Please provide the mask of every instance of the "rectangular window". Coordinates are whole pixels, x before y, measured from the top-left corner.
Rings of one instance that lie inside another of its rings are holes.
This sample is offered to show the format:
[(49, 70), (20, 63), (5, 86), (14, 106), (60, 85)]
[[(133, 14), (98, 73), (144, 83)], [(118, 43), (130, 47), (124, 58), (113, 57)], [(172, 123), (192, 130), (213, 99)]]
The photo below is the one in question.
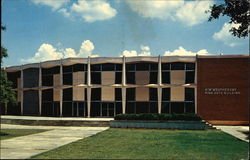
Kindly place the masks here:
[(194, 92), (194, 88), (185, 88), (185, 101), (194, 101), (194, 95), (195, 97)]
[(148, 71), (149, 69), (149, 63), (136, 63), (136, 71)]
[(135, 99), (135, 88), (127, 88), (126, 91), (126, 97), (127, 101), (134, 101)]
[(8, 80), (12, 82), (12, 88), (17, 88), (21, 86), (18, 86), (18, 77), (20, 80), (20, 73), (22, 72), (18, 71), (20, 72), (8, 72), (7, 74)]
[(102, 71), (115, 71), (115, 64), (109, 63), (106, 63), (102, 64)]
[(115, 84), (121, 84), (122, 82), (122, 72), (115, 72)]
[(184, 112), (184, 102), (172, 102), (171, 105), (171, 112), (177, 114), (183, 114)]
[(65, 73), (67, 74), (63, 74), (63, 85), (72, 85), (72, 81), (73, 81), (72, 77), (72, 73)]
[(152, 113), (158, 113), (158, 103), (156, 102), (150, 102), (150, 106), (149, 110), (150, 108), (149, 112)]
[(58, 66), (50, 68), (42, 68), (42, 73), (43, 75), (54, 74), (59, 74), (60, 72), (60, 67)]
[(101, 64), (92, 64), (91, 67), (91, 71), (101, 71)]
[(195, 70), (195, 63), (186, 63), (186, 70)]
[(188, 113), (195, 113), (195, 107), (194, 103), (190, 102), (186, 102), (188, 103), (185, 103), (185, 112)]
[(157, 88), (149, 88), (150, 100), (151, 101), (158, 101), (157, 96), (158, 98)]
[(73, 109), (72, 102), (63, 102), (62, 111), (63, 116), (66, 117), (72, 117), (73, 111)]
[(145, 113), (149, 113), (149, 103), (147, 102), (136, 102), (136, 114)]
[(42, 101), (53, 101), (53, 89), (48, 89), (46, 90), (42, 90)]
[(158, 74), (157, 72), (150, 72), (150, 82), (148, 83), (153, 84), (157, 84)]
[(126, 114), (135, 114), (136, 113), (135, 108), (135, 102), (126, 102)]
[(171, 63), (171, 70), (185, 70), (185, 63), (179, 62), (173, 62), (175, 63)]
[(29, 69), (24, 69), (23, 72), (23, 82), (24, 88), (26, 88), (37, 87), (39, 82), (39, 69), (37, 68), (27, 68)]
[(161, 113), (165, 113), (169, 114), (170, 112), (170, 103), (168, 102), (162, 102), (162, 107), (161, 105), (162, 109), (161, 107)]
[(164, 72), (165, 71), (168, 70), (166, 71), (170, 70), (170, 63), (163, 63), (161, 64), (161, 68)]
[(91, 72), (91, 83), (94, 84), (101, 84), (101, 72)]
[(100, 115), (101, 111), (100, 113), (101, 109), (101, 103), (99, 102), (91, 102), (90, 116), (93, 117), (98, 117), (102, 115)]
[(86, 66), (88, 65), (82, 64), (74, 64), (73, 67), (73, 72), (84, 71), (86, 71)]
[(129, 84), (135, 84), (135, 72), (126, 72), (126, 83)]
[(194, 83), (195, 77), (195, 71), (186, 71), (186, 81), (185, 79), (186, 82), (185, 83), (189, 84), (190, 83)]
[(158, 71), (158, 63), (150, 63), (150, 71)]
[(122, 114), (122, 103), (120, 102), (116, 102), (115, 104), (115, 108), (116, 114), (115, 112), (116, 116), (118, 114)]
[(126, 64), (126, 71), (135, 71), (135, 64)]
[(73, 69), (72, 65), (68, 66), (63, 66), (63, 73), (66, 73), (74, 71), (73, 70)]
[(115, 65), (116, 67), (116, 71), (122, 71), (122, 64), (117, 64)]
[(101, 99), (101, 88), (92, 88), (91, 91), (91, 100), (94, 101), (100, 101)]
[(42, 78), (42, 86), (53, 86), (53, 75), (43, 75)]
[(163, 73), (162, 71), (162, 83), (165, 84), (170, 84), (170, 72), (168, 72), (164, 71)]
[(72, 92), (73, 94), (73, 92), (72, 88), (66, 88), (68, 89), (63, 89), (63, 101), (72, 101), (73, 97)]
[(163, 88), (162, 91), (162, 101), (170, 101), (170, 88)]
[(122, 99), (122, 93), (121, 88), (115, 88), (115, 101), (121, 101)]

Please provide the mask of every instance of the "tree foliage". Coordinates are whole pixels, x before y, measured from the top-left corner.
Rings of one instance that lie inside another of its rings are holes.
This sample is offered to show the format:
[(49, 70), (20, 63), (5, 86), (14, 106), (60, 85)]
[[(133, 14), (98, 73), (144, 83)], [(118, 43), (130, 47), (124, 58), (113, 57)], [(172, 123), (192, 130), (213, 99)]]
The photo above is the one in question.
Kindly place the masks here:
[(214, 4), (210, 9), (208, 12), (210, 12), (210, 16), (208, 20), (208, 21), (212, 21), (213, 19), (217, 19), (221, 16), (229, 16), (230, 18), (229, 24), (230, 23), (240, 24), (239, 28), (233, 27), (229, 30), (234, 36), (240, 37), (239, 38), (243, 37), (243, 38), (247, 37), (249, 33), (249, 28), (248, 30), (250, 19), (250, 9), (249, 11), (250, 4), (250, 0), (224, 0), (224, 4), (220, 4), (218, 5)]
[[(0, 79), (0, 103), (4, 103), (6, 104), (10, 102), (12, 103), (16, 103), (16, 97), (15, 93), (12, 89), (12, 82), (9, 81), (7, 77), (7, 73), (1, 68)], [(1, 46), (1, 52), (0, 56), (1, 60), (1, 64), (2, 64), (2, 60), (3, 58), (8, 56), (7, 51), (7, 49)], [(4, 31), (6, 28), (3, 26), (1, 26), (1, 31)]]

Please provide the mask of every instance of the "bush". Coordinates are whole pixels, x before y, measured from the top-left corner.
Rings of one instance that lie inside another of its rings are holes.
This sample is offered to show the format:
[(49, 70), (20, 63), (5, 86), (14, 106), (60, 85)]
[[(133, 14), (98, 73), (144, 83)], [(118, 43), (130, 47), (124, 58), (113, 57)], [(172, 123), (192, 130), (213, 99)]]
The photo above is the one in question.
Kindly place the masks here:
[(141, 114), (119, 114), (114, 117), (115, 120), (162, 120), (166, 121), (171, 120), (175, 120), (192, 121), (201, 121), (202, 119), (199, 115), (191, 113), (181, 114), (167, 114), (161, 113), (163, 114), (148, 113), (145, 113)]

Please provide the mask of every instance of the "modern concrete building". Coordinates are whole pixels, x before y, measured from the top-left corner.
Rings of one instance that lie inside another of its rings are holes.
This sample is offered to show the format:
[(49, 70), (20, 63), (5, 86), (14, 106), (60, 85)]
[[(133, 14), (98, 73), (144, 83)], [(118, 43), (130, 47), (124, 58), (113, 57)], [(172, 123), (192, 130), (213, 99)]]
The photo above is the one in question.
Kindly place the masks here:
[[(17, 98), (20, 106), (8, 105), (7, 114), (31, 115), (44, 116), (68, 116), (91, 117), (112, 117), (117, 114), (124, 113), (198, 113), (205, 119), (215, 124), (249, 124), (249, 66), (250, 58), (246, 55), (218, 55), (216, 56), (170, 56), (148, 57), (109, 57), (87, 58), (72, 58), (15, 66), (6, 68), (9, 80), (13, 81), (13, 88), (17, 93)], [(1, 106), (2, 114), (5, 108)]]

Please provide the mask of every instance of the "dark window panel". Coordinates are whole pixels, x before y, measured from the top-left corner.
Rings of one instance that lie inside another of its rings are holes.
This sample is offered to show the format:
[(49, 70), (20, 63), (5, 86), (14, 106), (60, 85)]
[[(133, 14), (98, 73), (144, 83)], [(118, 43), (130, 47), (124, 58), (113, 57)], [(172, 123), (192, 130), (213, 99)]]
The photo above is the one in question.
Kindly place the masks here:
[(161, 113), (165, 113), (169, 114), (170, 112), (170, 103), (168, 102), (162, 102), (161, 111)]
[(42, 78), (42, 86), (53, 86), (53, 75), (43, 75)]
[(136, 63), (136, 71), (148, 71), (149, 69), (149, 63)]
[[(21, 103), (15, 103), (17, 104), (13, 103), (8, 103), (7, 106), (7, 115), (20, 115), (21, 113)], [(5, 112), (5, 106), (3, 103), (2, 106), (4, 108), (0, 108), (2, 112), (3, 115)]]
[(39, 69), (37, 68), (27, 68), (29, 69), (24, 69), (23, 72), (23, 78), (24, 88), (38, 87), (39, 79)]
[(164, 70), (170, 70), (170, 63), (162, 63), (161, 65), (161, 69)]
[(126, 71), (135, 71), (135, 64), (126, 64)]
[(116, 102), (115, 105), (116, 116), (118, 114), (122, 114), (122, 102)]
[(91, 71), (101, 71), (101, 64), (92, 64), (91, 67)]
[(181, 62), (173, 62), (175, 63), (171, 63), (171, 70), (185, 70), (185, 63)]
[(158, 71), (158, 63), (150, 63), (150, 70), (153, 71)]
[(17, 79), (20, 78), (20, 73), (22, 72), (7, 72), (7, 76), (8, 80), (12, 82), (12, 88), (17, 88), (18, 87), (17, 84), (17, 82), (18, 84)]
[(101, 84), (101, 72), (91, 72), (91, 83), (94, 84)]
[(29, 91), (24, 91), (23, 100), (23, 114), (26, 115), (38, 115), (39, 113), (39, 98), (38, 91), (36, 90), (27, 90)]
[(53, 116), (59, 117), (60, 115), (60, 102), (54, 102), (53, 107)]
[(73, 67), (73, 72), (84, 71), (86, 71), (85, 66), (87, 65), (83, 64), (74, 64)]
[(72, 65), (68, 66), (63, 66), (63, 73), (66, 73), (74, 71), (73, 70), (73, 69)]
[(91, 102), (90, 116), (93, 117), (99, 117), (100, 115), (101, 107), (101, 103), (99, 102)]
[(163, 88), (162, 91), (162, 101), (170, 101), (170, 88)]
[(115, 64), (109, 63), (106, 63), (102, 64), (102, 71), (115, 71)]
[(63, 74), (63, 85), (72, 85), (72, 73), (66, 73), (68, 74)]
[(194, 101), (194, 95), (195, 97), (194, 92), (194, 88), (185, 88), (185, 101)]
[(53, 89), (48, 89), (46, 90), (42, 90), (42, 101), (53, 101)]
[(188, 113), (195, 113), (195, 104), (193, 103), (186, 103), (185, 106), (185, 112)]
[(195, 70), (195, 63), (186, 63), (186, 70)]
[(122, 64), (116, 64), (116, 71), (122, 71)]
[(60, 66), (55, 66), (57, 67), (47, 68), (42, 68), (42, 73), (43, 75), (54, 74), (59, 74), (60, 72)]
[(162, 72), (162, 83), (165, 84), (170, 84), (170, 72), (164, 72), (166, 71)]
[(148, 112), (153, 113), (158, 113), (158, 103), (156, 102), (150, 102), (150, 111)]
[(73, 97), (72, 92), (72, 88), (66, 88), (68, 89), (63, 89), (63, 101), (72, 101), (72, 97), (73, 99), (72, 95)]
[(158, 74), (157, 72), (150, 72), (150, 82), (148, 83), (153, 84), (157, 84)]
[(53, 109), (53, 102), (43, 102), (42, 104), (42, 108), (41, 115), (44, 116), (54, 116)]
[(63, 116), (66, 117), (72, 117), (72, 113), (73, 115), (72, 111), (73, 109), (72, 102), (63, 102), (62, 111)]
[(121, 84), (122, 82), (122, 72), (115, 72), (115, 84)]
[(136, 113), (135, 110), (135, 102), (126, 102), (126, 114), (135, 114)]
[(135, 84), (135, 72), (126, 72), (126, 83), (129, 84)]
[(136, 102), (136, 114), (145, 113), (149, 113), (149, 102)]
[(101, 88), (92, 88), (91, 91), (91, 100), (94, 101), (100, 101), (101, 99)]
[(172, 102), (171, 105), (171, 112), (177, 114), (183, 114), (184, 112), (184, 102)]
[(101, 106), (102, 110), (102, 117), (113, 117), (114, 115), (114, 103), (103, 103), (101, 104), (102, 108)]
[(121, 101), (122, 99), (122, 91), (121, 90), (123, 89), (119, 88), (115, 88), (115, 100), (117, 101)]
[(184, 83), (194, 83), (195, 75), (195, 71), (186, 71), (186, 82)]
[(157, 101), (158, 99), (157, 100), (158, 95), (157, 92), (157, 88), (149, 88), (150, 100), (151, 101)]
[(135, 99), (135, 88), (127, 88), (126, 91), (126, 97), (127, 101), (134, 101)]

